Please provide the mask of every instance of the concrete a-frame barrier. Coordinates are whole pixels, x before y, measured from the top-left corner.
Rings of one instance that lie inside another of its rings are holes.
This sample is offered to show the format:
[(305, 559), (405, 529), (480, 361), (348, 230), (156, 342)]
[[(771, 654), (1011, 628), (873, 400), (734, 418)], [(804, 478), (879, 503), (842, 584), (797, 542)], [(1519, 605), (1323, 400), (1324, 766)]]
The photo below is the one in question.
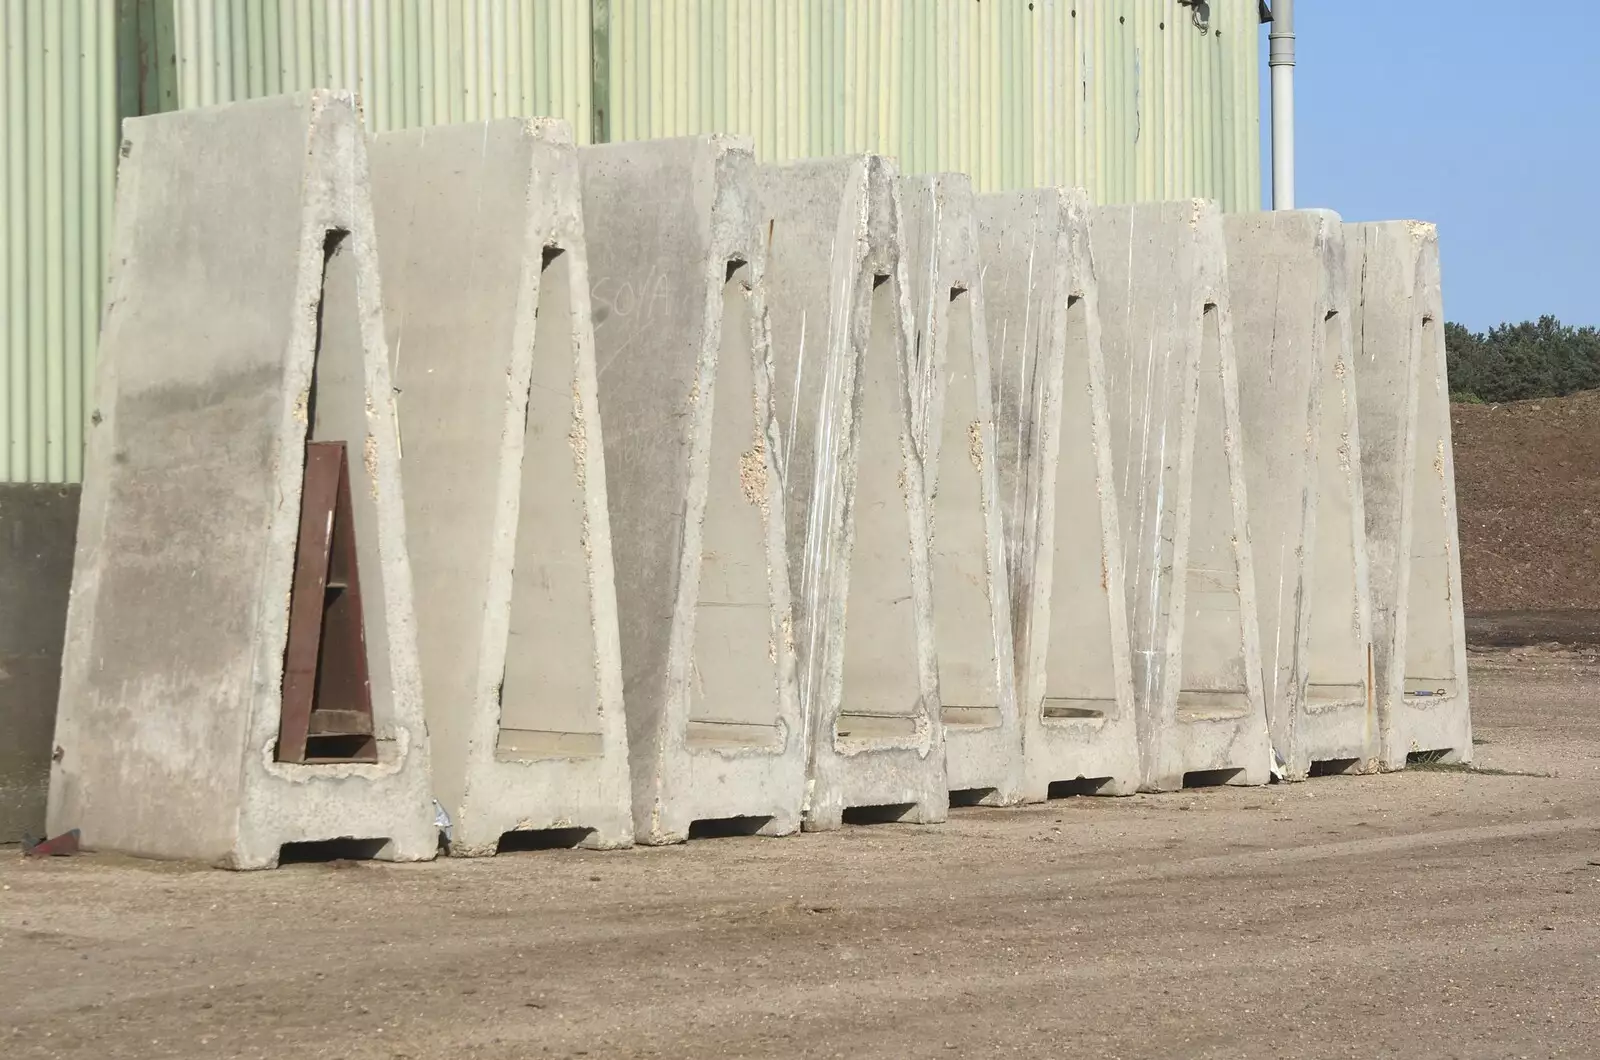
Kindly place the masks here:
[(922, 463), (913, 440), (909, 348), (911, 328), (895, 168), (886, 158), (863, 155), (758, 167), (762, 225), (767, 237), (766, 282), (782, 453), (789, 561), (801, 703), (809, 733), (808, 797), (803, 827), (812, 831), (839, 828), (848, 809), (857, 820), (943, 821), (948, 810), (943, 729), (939, 714)]
[(1013, 806), (1023, 798), (1022, 734), (1017, 712), (1010, 612), (996, 464), (987, 334), (970, 180), (959, 173), (901, 178), (907, 286), (914, 315), (912, 390), (914, 437), (923, 461), (928, 510), (933, 612), (949, 788), (972, 803)]
[(607, 145), (580, 149), (597, 361), (617, 583), (636, 838), (650, 844), (684, 841), (697, 822), (716, 822), (717, 830), (779, 835), (798, 832), (805, 793), (807, 746), (796, 687), (783, 493), (775, 459), (779, 444), (762, 276), (765, 247), (753, 207), (755, 160), (748, 141), (718, 136)]
[(1437, 229), (1416, 220), (1346, 225), (1356, 384), (1359, 396), (1366, 530), (1371, 569), (1375, 682), (1384, 768), (1400, 769), (1412, 758), (1423, 761), (1470, 762), (1472, 750), (1456, 497), (1450, 426)]
[(466, 857), (494, 854), (507, 834), (563, 829), (561, 840), (603, 849), (632, 843), (620, 657), (577, 156), (565, 122), (505, 120), (391, 132), (373, 139), (373, 181), (388, 328), (396, 381), (426, 706), (433, 746), (434, 791), (451, 819), (449, 851)]
[(1117, 503), (1111, 462), (1110, 423), (1086, 195), (1080, 190), (1042, 189), (979, 196), (977, 213), (997, 436), (995, 452), (1005, 526), (1024, 757), (1024, 796), (1029, 802), (1072, 793), (1132, 794), (1141, 782)]
[[(48, 809), (51, 834), (78, 827), (87, 847), (249, 868), (273, 866), (285, 844), (350, 838), (374, 856), (402, 860), (431, 859), (437, 847), (420, 692), (395, 425), (374, 252), (364, 135), (350, 94), (316, 92), (129, 119), (124, 126), (95, 410), (91, 416)], [(364, 633), (376, 762), (279, 762), (289, 620), (309, 442), (345, 442)]]
[(1362, 772), (1376, 768), (1379, 749), (1376, 703), (1370, 679), (1371, 625), (1358, 424), (1343, 226), (1337, 215), (1326, 211), (1278, 211), (1225, 216), (1234, 335), (1265, 694), (1273, 744), (1287, 780), (1299, 780), (1311, 773)]
[(1205, 200), (1100, 207), (1092, 210), (1092, 234), (1100, 300), (1115, 485), (1118, 498), (1144, 789), (1157, 791), (1205, 783), (1258, 784), (1267, 782), (1273, 766), (1262, 689), (1251, 547), (1246, 516), (1246, 492), (1221, 211)]

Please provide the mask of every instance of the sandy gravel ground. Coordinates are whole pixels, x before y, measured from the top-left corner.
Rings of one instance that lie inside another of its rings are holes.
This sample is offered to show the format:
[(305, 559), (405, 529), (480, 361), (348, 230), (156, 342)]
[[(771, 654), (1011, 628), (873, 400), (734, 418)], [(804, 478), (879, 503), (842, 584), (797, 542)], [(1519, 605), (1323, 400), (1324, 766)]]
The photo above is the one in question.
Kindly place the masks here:
[(608, 853), (545, 851), (417, 866), (305, 865), (248, 875), (95, 856), (31, 863), (0, 849), (0, 1057), (547, 1058), (718, 1057), (1483, 1058), (1600, 1056), (1600, 667), (1592, 654), (1522, 649), (1474, 655), (1479, 772), (1435, 771), (1114, 800), (1077, 797), (1022, 811), (958, 810), (946, 827), (879, 825), (787, 839), (708, 839), (677, 848)]

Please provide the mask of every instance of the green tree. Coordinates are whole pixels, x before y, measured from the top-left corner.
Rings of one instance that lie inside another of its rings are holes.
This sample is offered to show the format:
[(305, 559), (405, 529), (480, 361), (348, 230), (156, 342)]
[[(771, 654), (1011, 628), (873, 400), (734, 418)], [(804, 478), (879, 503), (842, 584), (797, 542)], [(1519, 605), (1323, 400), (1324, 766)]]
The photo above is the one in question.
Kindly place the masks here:
[(1475, 333), (1458, 324), (1447, 323), (1445, 336), (1450, 390), (1455, 399), (1497, 402), (1561, 396), (1581, 390), (1600, 388), (1600, 328), (1563, 326), (1555, 317), (1546, 315), (1536, 321), (1499, 325), (1485, 333)]

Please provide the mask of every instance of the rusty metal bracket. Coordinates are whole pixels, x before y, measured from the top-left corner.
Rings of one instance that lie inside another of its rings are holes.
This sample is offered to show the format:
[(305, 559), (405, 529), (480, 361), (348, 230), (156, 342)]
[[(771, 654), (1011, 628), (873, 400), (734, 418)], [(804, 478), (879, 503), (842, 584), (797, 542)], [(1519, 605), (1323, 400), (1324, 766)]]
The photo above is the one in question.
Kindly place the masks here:
[(377, 755), (346, 446), (345, 442), (308, 442), (307, 446), (299, 532), (291, 595), (276, 759), (288, 763), (377, 762)]

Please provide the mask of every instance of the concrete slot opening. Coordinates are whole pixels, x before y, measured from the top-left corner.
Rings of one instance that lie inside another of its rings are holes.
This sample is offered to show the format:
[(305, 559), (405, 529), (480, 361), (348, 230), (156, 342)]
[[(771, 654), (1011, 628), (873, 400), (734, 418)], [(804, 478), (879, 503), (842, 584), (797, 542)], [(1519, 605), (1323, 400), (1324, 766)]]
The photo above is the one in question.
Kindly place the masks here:
[[(1423, 708), (1453, 698), (1457, 690), (1456, 659), (1452, 619), (1451, 548), (1452, 537), (1447, 519), (1448, 485), (1446, 481), (1449, 411), (1443, 384), (1424, 368), (1416, 386), (1416, 437), (1414, 454), (1409, 586), (1404, 611), (1406, 616), (1403, 695), (1409, 704)], [(1438, 340), (1435, 318), (1423, 315), (1420, 322), (1423, 358), (1431, 356)]]
[(1207, 721), (1243, 718), (1250, 708), (1245, 662), (1238, 559), (1234, 544), (1233, 487), (1225, 439), (1227, 435), (1217, 305), (1204, 306), (1200, 368), (1198, 373), (1191, 494), (1191, 513), (1180, 689), (1177, 706), (1179, 721)]
[(1436, 749), (1414, 751), (1407, 753), (1406, 762), (1407, 766), (1433, 764), (1445, 762), (1456, 753), (1455, 749), (1449, 748), (1440, 748)]
[[(980, 548), (986, 537), (982, 468), (984, 458), (982, 427), (978, 415), (972, 336), (972, 297), (963, 287), (950, 288), (945, 337), (946, 381), (943, 415), (936, 492), (929, 509), (930, 554), (940, 686), (944, 724), (970, 728), (987, 728), (1001, 724), (1000, 696), (993, 639), (970, 627), (972, 616), (988, 616), (991, 607), (984, 578), (988, 563)], [(970, 545), (978, 542), (980, 551), (974, 556)]]
[(993, 787), (958, 789), (949, 792), (949, 803), (952, 808), (968, 808), (982, 805), (996, 794), (998, 789)]
[(868, 825), (900, 822), (915, 809), (915, 804), (889, 804), (848, 807), (844, 809), (842, 820), (845, 825)]
[[(1085, 563), (1084, 557), (1102, 555), (1102, 524), (1090, 502), (1099, 496), (1097, 448), (1093, 421), (1087, 416), (1061, 416), (1055, 487), (1057, 512), (1053, 527), (1050, 622), (1046, 646), (1044, 693), (1038, 708), (1045, 721), (1103, 720), (1117, 715), (1117, 678), (1112, 637), (1111, 604), (1101, 563)], [(1070, 296), (1066, 311), (1062, 389), (1089, 387), (1090, 353), (1087, 317), (1088, 305), (1082, 297)], [(1033, 387), (1042, 403), (1044, 386)], [(1029, 419), (1039, 423), (1042, 412)]]
[(1043, 702), (1040, 715), (1047, 720), (1069, 720), (1102, 719), (1107, 717), (1107, 711), (1095, 707), (1085, 706), (1077, 702), (1046, 698)]
[(688, 840), (747, 837), (759, 835), (773, 820), (772, 816), (753, 815), (702, 819), (691, 822), (688, 833)]
[(1052, 800), (1072, 797), (1096, 795), (1111, 781), (1111, 777), (1088, 778), (1080, 777), (1075, 779), (1054, 781), (1049, 784), (1046, 797)]
[[(359, 356), (359, 336), (350, 344), (357, 310), (354, 255), (348, 252), (348, 229), (332, 228), (324, 233), (311, 377), (305, 400), (306, 440), (304, 450), (301, 508), (284, 653), (276, 760), (296, 764), (378, 761), (348, 456), (349, 438), (364, 439), (364, 433), (352, 432), (347, 409), (352, 368), (343, 362), (352, 350)], [(318, 402), (324, 387), (335, 396), (331, 402)]]
[(600, 452), (589, 453), (576, 408), (573, 302), (569, 258), (560, 247), (550, 246), (543, 250), (522, 466), (522, 486), (514, 556), (514, 577), (505, 669), (500, 691), (500, 714), (496, 758), (512, 761), (602, 756), (604, 749), (599, 713), (596, 651), (582, 653), (561, 648), (570, 640), (561, 634), (571, 624), (593, 614), (588, 573), (582, 550), (549, 548), (547, 537), (587, 542), (585, 505), (581, 490), (550, 490), (545, 484), (581, 475), (586, 459), (600, 459)]
[(917, 634), (913, 611), (911, 562), (902, 459), (903, 408), (884, 399), (903, 393), (894, 294), (888, 275), (875, 276), (871, 297), (870, 337), (859, 368), (855, 391), (862, 396), (858, 416), (857, 480), (849, 517), (854, 523), (854, 542), (851, 554), (840, 710), (835, 718), (835, 738), (857, 742), (913, 739), (917, 736), (920, 680), (917, 671)]
[(593, 828), (569, 827), (560, 828), (515, 830), (502, 833), (496, 847), (496, 854), (576, 848), (595, 832)]
[(1242, 768), (1221, 768), (1185, 772), (1182, 787), (1186, 789), (1228, 785), (1232, 783), (1245, 772)]
[[(1368, 702), (1367, 635), (1358, 617), (1363, 611), (1358, 595), (1355, 558), (1358, 545), (1350, 476), (1360, 474), (1353, 466), (1346, 433), (1348, 396), (1354, 381), (1346, 378), (1349, 367), (1324, 356), (1318, 431), (1318, 503), (1312, 561), (1316, 598), (1324, 604), (1312, 607), (1308, 643), (1309, 672), (1304, 704), (1311, 710), (1365, 709)], [(1322, 323), (1324, 349), (1347, 349), (1343, 342), (1345, 321), (1337, 311), (1328, 311)]]
[(363, 839), (345, 837), (328, 840), (293, 842), (280, 845), (278, 865), (326, 863), (344, 861), (364, 861), (377, 859), (392, 840), (385, 838)]
[(1322, 777), (1357, 773), (1360, 769), (1361, 760), (1356, 758), (1318, 760), (1311, 762), (1308, 776), (1313, 777)]
[(756, 377), (753, 357), (750, 268), (744, 260), (732, 259), (726, 262), (720, 339), (713, 402), (706, 509), (702, 530), (700, 581), (694, 628), (694, 661), (689, 683), (688, 743), (693, 747), (778, 748), (782, 743), (776, 639), (786, 631), (771, 628), (772, 594), (767, 568), (766, 533), (768, 474), (764, 439), (758, 426)]

